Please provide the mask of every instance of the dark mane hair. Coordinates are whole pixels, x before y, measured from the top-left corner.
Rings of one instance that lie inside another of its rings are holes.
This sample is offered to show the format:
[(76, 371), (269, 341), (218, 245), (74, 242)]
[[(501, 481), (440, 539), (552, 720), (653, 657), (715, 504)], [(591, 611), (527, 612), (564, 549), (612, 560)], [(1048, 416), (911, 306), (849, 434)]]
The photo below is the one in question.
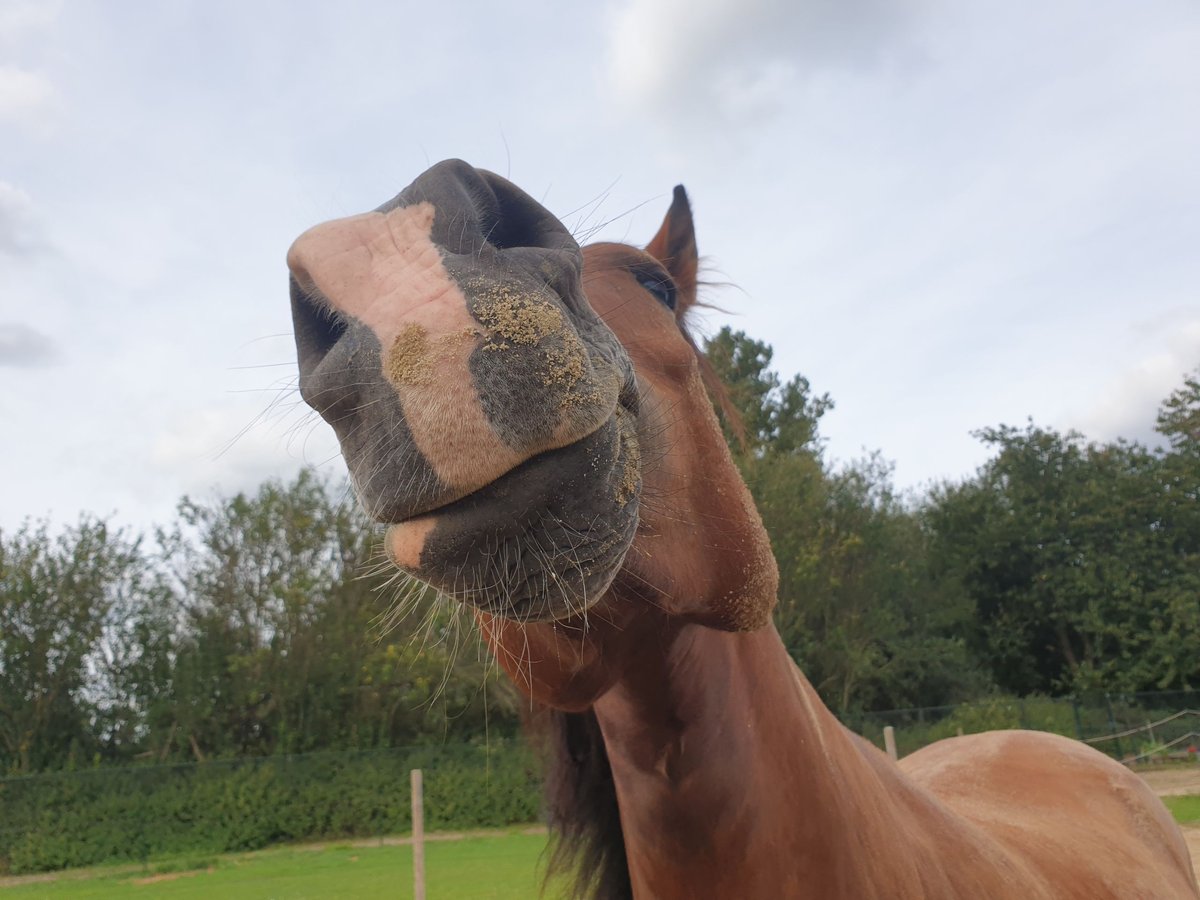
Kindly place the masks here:
[(546, 883), (556, 876), (566, 876), (572, 880), (570, 895), (581, 900), (632, 900), (632, 890), (614, 781), (599, 724), (594, 712), (568, 713), (545, 708), (537, 717), (546, 768), (544, 794), (545, 812), (552, 839)]

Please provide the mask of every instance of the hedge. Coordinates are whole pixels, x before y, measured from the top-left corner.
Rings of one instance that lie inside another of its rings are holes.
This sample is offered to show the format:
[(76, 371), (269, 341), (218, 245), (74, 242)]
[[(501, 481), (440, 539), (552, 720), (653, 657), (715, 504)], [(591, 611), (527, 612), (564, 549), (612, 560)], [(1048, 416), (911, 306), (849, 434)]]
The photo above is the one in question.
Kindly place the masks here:
[(533, 755), (516, 741), (489, 746), (421, 747), (369, 752), (326, 753), (175, 765), (154, 765), (54, 773), (0, 780), (0, 872), (15, 874), (179, 854), (206, 854), (257, 849), (278, 842), (367, 837), (410, 830), (409, 770), (423, 769), (426, 827), (433, 830), (458, 830), (533, 822), (540, 811), (540, 778)]

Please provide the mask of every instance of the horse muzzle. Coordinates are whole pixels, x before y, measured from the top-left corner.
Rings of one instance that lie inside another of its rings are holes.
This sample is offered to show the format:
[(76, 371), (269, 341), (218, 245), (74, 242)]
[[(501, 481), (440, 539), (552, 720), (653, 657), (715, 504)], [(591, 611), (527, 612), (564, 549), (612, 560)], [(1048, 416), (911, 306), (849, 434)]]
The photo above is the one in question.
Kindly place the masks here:
[(554, 216), (506, 180), (452, 160), (435, 166), (377, 211), (316, 226), (297, 239), (288, 254), (301, 395), (335, 429), (358, 496), (371, 518), (391, 525), (388, 550), (399, 566), (441, 589), (500, 615), (526, 619), (559, 618), (587, 608), (615, 576), (636, 527), (640, 478), (634, 421), (637, 395), (629, 357), (586, 302), (581, 281), (582, 257), (573, 237)]

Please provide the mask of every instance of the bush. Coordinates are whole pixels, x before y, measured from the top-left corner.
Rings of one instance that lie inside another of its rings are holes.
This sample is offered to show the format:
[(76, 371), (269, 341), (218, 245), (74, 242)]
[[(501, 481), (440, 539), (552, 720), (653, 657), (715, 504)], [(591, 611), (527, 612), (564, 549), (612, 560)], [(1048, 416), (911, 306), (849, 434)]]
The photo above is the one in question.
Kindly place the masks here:
[(960, 731), (965, 734), (1012, 729), (1030, 729), (1050, 732), (1077, 738), (1075, 714), (1070, 700), (1036, 696), (1022, 698), (999, 694), (971, 703), (954, 706), (860, 714), (846, 723), (882, 748), (882, 729), (886, 724), (895, 727), (898, 753), (904, 756), (938, 740), (956, 736)]
[(1000, 694), (962, 705), (846, 714), (845, 725), (882, 747), (882, 729), (888, 724), (895, 728), (899, 755), (908, 755), (932, 742), (957, 735), (1018, 728), (1045, 731), (1086, 741), (1099, 750), (1119, 759), (1189, 736), (1195, 725), (1196, 709), (1200, 708), (1200, 693), (1188, 691), (1139, 694), (1093, 694), (1062, 698), (1033, 695), (1022, 698)]
[(16, 874), (124, 860), (140, 861), (169, 854), (199, 855), (256, 849), (278, 842), (363, 837), (410, 830), (409, 770), (424, 769), (426, 826), (435, 830), (459, 830), (536, 821), (540, 807), (540, 778), (532, 754), (518, 743), (493, 743), (489, 748), (472, 745), (349, 753), (329, 753), (180, 765), (100, 769), (0, 780), (0, 871)]

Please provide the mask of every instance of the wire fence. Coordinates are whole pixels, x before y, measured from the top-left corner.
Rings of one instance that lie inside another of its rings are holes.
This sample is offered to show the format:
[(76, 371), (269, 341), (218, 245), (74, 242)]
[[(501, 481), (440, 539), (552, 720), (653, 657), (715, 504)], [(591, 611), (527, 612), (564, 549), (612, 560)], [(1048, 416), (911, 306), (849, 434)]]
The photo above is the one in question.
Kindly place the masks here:
[(999, 696), (959, 705), (842, 714), (841, 719), (852, 729), (881, 746), (883, 727), (890, 725), (895, 729), (898, 753), (903, 756), (939, 739), (991, 730), (1021, 728), (1052, 732), (1081, 740), (1117, 759), (1131, 763), (1176, 760), (1195, 760), (1200, 722), (1200, 691), (1142, 693), (1099, 693), (1060, 698)]

